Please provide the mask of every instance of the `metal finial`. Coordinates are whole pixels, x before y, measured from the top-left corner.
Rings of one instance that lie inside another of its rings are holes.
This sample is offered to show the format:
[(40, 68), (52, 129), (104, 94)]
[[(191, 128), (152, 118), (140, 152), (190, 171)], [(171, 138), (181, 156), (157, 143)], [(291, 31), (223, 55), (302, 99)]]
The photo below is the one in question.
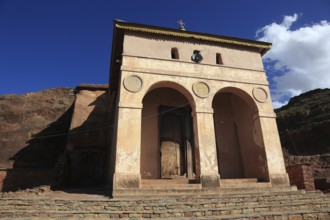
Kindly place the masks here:
[(179, 27), (180, 30), (185, 30), (184, 24), (185, 25), (184, 21), (181, 19), (178, 21), (177, 21), (180, 26)]

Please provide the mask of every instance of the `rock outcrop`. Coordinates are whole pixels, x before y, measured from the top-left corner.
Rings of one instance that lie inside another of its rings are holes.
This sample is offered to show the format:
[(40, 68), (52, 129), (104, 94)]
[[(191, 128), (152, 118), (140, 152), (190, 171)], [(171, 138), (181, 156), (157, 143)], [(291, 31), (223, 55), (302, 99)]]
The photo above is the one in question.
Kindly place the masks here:
[(60, 154), (64, 152), (66, 141), (66, 135), (70, 126), (72, 111), (72, 105), (74, 101), (74, 96), (69, 96), (70, 88), (54, 88), (33, 93), (29, 93), (21, 95), (4, 95), (0, 96), (0, 168), (4, 169), (17, 168), (38, 168), (42, 169), (53, 168), (56, 164)]
[(315, 155), (327, 153), (330, 153), (330, 89), (316, 89), (292, 98), (286, 106), (276, 110), (278, 127), (280, 135), (282, 146), (287, 150), (290, 155)]

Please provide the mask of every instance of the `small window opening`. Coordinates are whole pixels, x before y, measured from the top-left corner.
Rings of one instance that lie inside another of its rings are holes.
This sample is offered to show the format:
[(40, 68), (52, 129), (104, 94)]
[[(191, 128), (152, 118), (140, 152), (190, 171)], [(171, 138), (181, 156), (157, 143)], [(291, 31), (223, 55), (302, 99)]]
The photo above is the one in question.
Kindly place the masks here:
[(216, 64), (224, 65), (223, 64), (222, 58), (220, 53), (217, 53), (216, 56)]
[(171, 51), (171, 58), (174, 59), (179, 59), (179, 55), (178, 50), (177, 48), (172, 48)]

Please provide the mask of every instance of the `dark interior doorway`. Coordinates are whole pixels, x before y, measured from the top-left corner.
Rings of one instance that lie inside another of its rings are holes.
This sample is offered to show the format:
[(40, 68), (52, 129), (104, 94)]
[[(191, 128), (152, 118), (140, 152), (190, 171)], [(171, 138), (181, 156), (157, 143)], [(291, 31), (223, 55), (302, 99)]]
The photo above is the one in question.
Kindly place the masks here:
[(191, 115), (191, 111), (190, 107), (181, 107), (159, 106), (159, 131), (160, 161), (160, 168), (161, 178), (173, 178), (182, 177), (193, 178), (195, 171), (194, 161), (193, 138), (192, 122)]

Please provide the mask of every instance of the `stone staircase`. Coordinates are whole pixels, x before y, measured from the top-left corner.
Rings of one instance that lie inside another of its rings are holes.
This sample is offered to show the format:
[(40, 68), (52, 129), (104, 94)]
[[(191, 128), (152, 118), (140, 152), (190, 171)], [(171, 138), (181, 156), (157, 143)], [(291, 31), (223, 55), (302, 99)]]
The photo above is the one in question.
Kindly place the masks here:
[(294, 191), (284, 192), (264, 192), (245, 194), (214, 192), (213, 193), (184, 196), (177, 195), (170, 198), (166, 198), (162, 197), (156, 198), (96, 199), (81, 199), (37, 198), (0, 198), (0, 218), (9, 219), (43, 219), (47, 218), (68, 219), (95, 218), (93, 219), (124, 218), (182, 218), (193, 219), (197, 218), (204, 219), (330, 219), (330, 196), (317, 192)]
[(222, 179), (220, 185), (220, 190), (202, 188), (201, 184), (192, 179), (182, 178), (176, 178), (172, 179), (141, 179), (141, 187), (139, 190), (133, 189), (115, 189), (111, 195), (115, 198), (152, 198), (156, 197), (167, 198), (171, 198), (179, 196), (183, 196), (187, 197), (191, 196), (195, 197), (206, 196), (210, 196), (216, 194), (220, 196), (230, 194), (241, 194), (266, 193), (289, 192), (297, 192), (297, 186), (282, 186), (276, 187), (272, 186), (270, 182), (258, 182), (257, 179), (252, 178), (238, 179)]
[(144, 189), (201, 189), (201, 184), (197, 184), (194, 180), (192, 180), (185, 178), (178, 178), (176, 179), (142, 179), (141, 182), (141, 188)]

